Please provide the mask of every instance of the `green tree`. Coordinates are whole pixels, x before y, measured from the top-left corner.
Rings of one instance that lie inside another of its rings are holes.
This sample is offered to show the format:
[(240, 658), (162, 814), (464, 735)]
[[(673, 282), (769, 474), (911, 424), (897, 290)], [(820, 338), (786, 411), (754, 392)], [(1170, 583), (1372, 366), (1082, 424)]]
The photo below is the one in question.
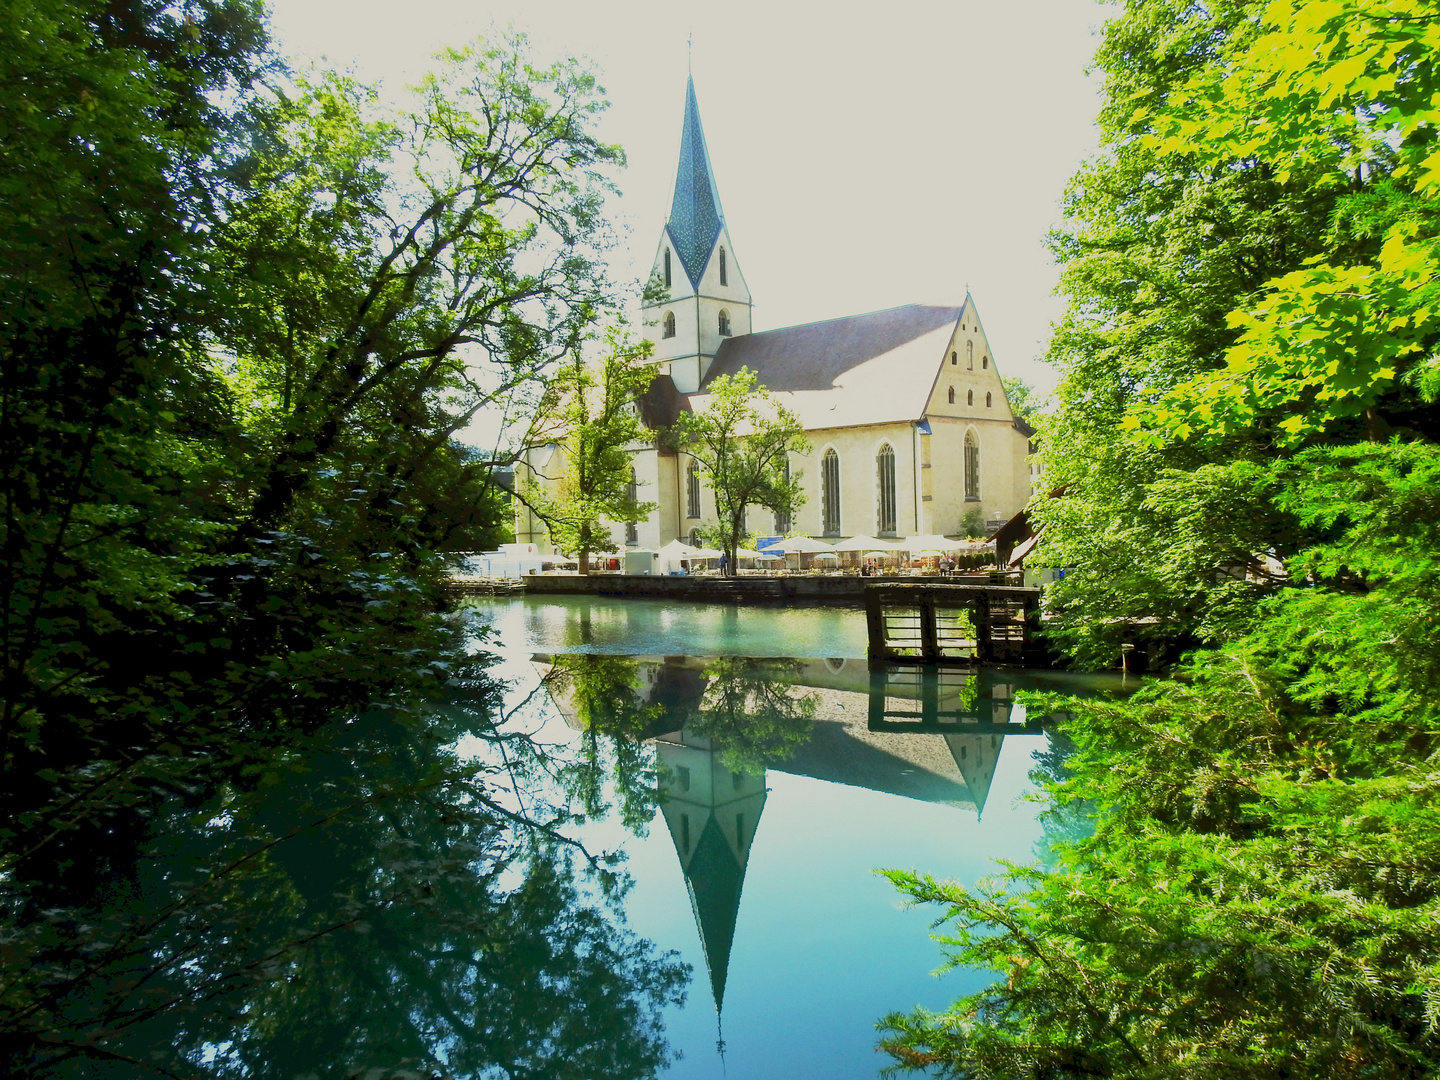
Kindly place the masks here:
[(577, 554), (580, 574), (588, 574), (590, 553), (617, 550), (608, 522), (632, 522), (648, 517), (657, 504), (638, 500), (634, 489), (633, 448), (647, 436), (635, 403), (655, 376), (647, 361), (653, 348), (649, 342), (629, 342), (617, 326), (607, 330), (602, 354), (595, 364), (586, 363), (577, 350), (549, 385), (550, 405), (539, 429), (556, 431), (563, 454), (563, 470), (557, 478), (532, 478), (524, 487), (525, 500), (545, 522), (553, 542), (562, 550)]
[[(1183, 175), (1229, 186), (1250, 175), (1280, 198), (1233, 225), (1251, 235), (1280, 221), (1273, 212), (1298, 196), (1328, 210), (1315, 230), (1283, 229), (1250, 288), (1214, 295), (1230, 306), (1210, 348), (1195, 349), (1195, 329), (1145, 275), (1161, 262), (1125, 263), (1134, 280), (1085, 293), (1059, 333), (1077, 349), (1049, 446), (1079, 492), (1037, 510), (1089, 581), (1056, 593), (1072, 604), (1067, 639), (1082, 656), (1101, 657), (1104, 611), (1152, 611), (1212, 645), (1187, 657), (1180, 679), (1152, 682), (1128, 701), (1040, 700), (1030, 706), (1073, 712), (1063, 727), (1078, 749), (1046, 789), (1057, 813), (1089, 817), (1094, 831), (1056, 835), (1048, 860), (970, 889), (903, 872), (891, 876), (916, 901), (943, 905), (948, 959), (1001, 971), (1001, 981), (942, 1012), (887, 1017), (883, 1044), (899, 1067), (956, 1076), (1432, 1076), (1440, 1062), (1440, 935), (1434, 930), (1440, 827), (1431, 810), (1440, 707), (1440, 449), (1435, 442), (1432, 291), (1440, 262), (1434, 240), (1435, 84), (1440, 32), (1429, 6), (1349, 0), (1277, 3), (1187, 9), (1172, 31), (1187, 47), (1170, 55), (1159, 4), (1132, 3), (1107, 33), (1101, 64), (1114, 76), (1107, 112), (1124, 134), (1113, 155), (1151, 161), (1154, 191)], [(1068, 273), (1102, 274), (1107, 261), (1087, 234)], [(1087, 194), (1091, 207), (1145, 198), (1114, 186)], [(1185, 271), (1203, 277), (1210, 249), (1202, 242)], [(1126, 551), (1145, 565), (1128, 573), (1111, 559)], [(1137, 250), (1128, 231), (1114, 235), (1127, 254)], [(1062, 445), (1072, 432), (1090, 463)], [(1103, 530), (1098, 541), (1079, 532), (1088, 520)]]
[[(252, 7), (134, 5), (121, 14), (77, 4), (15, 10), (27, 47), (9, 54), (18, 150), (8, 163), (8, 356), (0, 437), (6, 448), (3, 620), (6, 683), (0, 729), (4, 837), (23, 849), (82, 820), (109, 785), (132, 785), (136, 799), (178, 767), (211, 768), (234, 730), (282, 732), (322, 721), (345, 702), (372, 700), (406, 679), (389, 660), (444, 647), (434, 601), (446, 555), (490, 530), (495, 460), (466, 453), (452, 437), (482, 407), (542, 394), (546, 372), (576, 344), (608, 297), (600, 259), (607, 172), (622, 156), (589, 132), (603, 101), (591, 73), (573, 63), (536, 67), (519, 38), (447, 54), (411, 112), (383, 116), (369, 91), (334, 76), (249, 88), (263, 39)], [(27, 170), (47, 158), (55, 182), (41, 185)]]
[(1003, 377), (1002, 382), (1009, 405), (1013, 414), (1020, 419), (1033, 426), (1041, 416), (1046, 407), (1044, 396), (1033, 386), (1025, 380), (1018, 377)]
[[(1213, 159), (1199, 147), (1157, 141), (1172, 102), (1188, 100), (1190, 80), (1229, 70), (1231, 56), (1244, 56), (1260, 35), (1261, 0), (1198, 5), (1181, 0), (1136, 0), (1107, 25), (1094, 62), (1107, 81), (1099, 122), (1106, 149), (1073, 179), (1065, 197), (1066, 223), (1052, 238), (1068, 306), (1052, 337), (1048, 356), (1062, 373), (1040, 451), (1048, 488), (1065, 488), (1063, 497), (1035, 501), (1031, 515), (1045, 528), (1038, 557), (1072, 570), (1047, 593), (1052, 637), (1082, 663), (1104, 666), (1117, 660), (1122, 641), (1150, 646), (1157, 654), (1222, 639), (1245, 625), (1257, 601), (1278, 583), (1230, 571), (1275, 547), (1279, 557), (1303, 544), (1269, 502), (1252, 499), (1245, 462), (1265, 463), (1274, 457), (1271, 426), (1261, 423), (1207, 444), (1175, 436), (1141, 440), (1126, 425), (1133, 408), (1148, 405), (1201, 373), (1219, 369), (1237, 336), (1230, 313), (1255, 304), (1271, 280), (1330, 250), (1374, 253), (1374, 241), (1349, 229), (1333, 229), (1340, 194), (1320, 170), (1303, 166), (1284, 176), (1250, 154)], [(1171, 545), (1182, 538), (1184, 559)]]
[(697, 460), (716, 500), (718, 522), (714, 540), (727, 557), (727, 574), (737, 573), (735, 553), (747, 536), (746, 513), (749, 506), (763, 507), (783, 515), (792, 515), (804, 501), (799, 472), (790, 473), (789, 454), (808, 452), (809, 447), (798, 417), (758, 384), (756, 374), (743, 368), (734, 375), (717, 377), (706, 387), (706, 396), (693, 412), (683, 413), (667, 437)]

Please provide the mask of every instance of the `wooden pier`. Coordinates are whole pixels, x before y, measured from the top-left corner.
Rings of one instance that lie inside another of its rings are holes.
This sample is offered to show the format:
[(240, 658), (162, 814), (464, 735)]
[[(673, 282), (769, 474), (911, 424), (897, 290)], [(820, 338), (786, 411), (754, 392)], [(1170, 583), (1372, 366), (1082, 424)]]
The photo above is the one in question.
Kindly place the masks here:
[(996, 665), (1013, 666), (1045, 666), (1045, 652), (1037, 641), (1040, 589), (998, 584), (880, 583), (868, 586), (864, 592), (868, 637), (868, 656), (873, 666), (895, 663), (952, 666)]
[(868, 730), (873, 732), (903, 734), (1039, 734), (1043, 729), (1040, 719), (1026, 716), (1016, 722), (1015, 687), (1006, 672), (992, 668), (901, 664), (877, 664), (870, 671)]

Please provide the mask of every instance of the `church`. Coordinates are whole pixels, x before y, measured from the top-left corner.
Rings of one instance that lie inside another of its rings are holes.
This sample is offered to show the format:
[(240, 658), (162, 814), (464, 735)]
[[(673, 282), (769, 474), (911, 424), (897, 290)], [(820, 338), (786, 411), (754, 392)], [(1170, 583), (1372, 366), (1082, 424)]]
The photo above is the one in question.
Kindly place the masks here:
[[(647, 428), (656, 432), (674, 423), (681, 411), (704, 409), (710, 382), (748, 368), (780, 402), (799, 416), (811, 445), (810, 454), (792, 454), (791, 474), (800, 476), (806, 499), (792, 521), (757, 507), (748, 512), (748, 532), (760, 536), (799, 533), (831, 540), (863, 534), (889, 538), (922, 535), (960, 536), (978, 524), (992, 530), (1023, 508), (1032, 491), (1028, 459), (1032, 430), (1012, 412), (972, 296), (955, 305), (916, 304), (766, 331), (752, 329), (752, 298), (730, 234), (707, 149), (692, 76), (688, 81), (673, 202), (656, 248), (651, 277), (664, 285), (665, 297), (640, 309), (645, 336), (655, 342), (656, 377), (637, 405)], [(620, 549), (656, 549), (677, 538), (698, 545), (701, 529), (715, 522), (714, 504), (696, 460), (657, 441), (634, 448), (638, 498), (659, 504), (646, 521), (615, 524), (613, 538)], [(553, 445), (527, 454), (526, 465), (553, 478), (564, 466)], [(516, 541), (546, 544), (542, 524), (522, 511)]]

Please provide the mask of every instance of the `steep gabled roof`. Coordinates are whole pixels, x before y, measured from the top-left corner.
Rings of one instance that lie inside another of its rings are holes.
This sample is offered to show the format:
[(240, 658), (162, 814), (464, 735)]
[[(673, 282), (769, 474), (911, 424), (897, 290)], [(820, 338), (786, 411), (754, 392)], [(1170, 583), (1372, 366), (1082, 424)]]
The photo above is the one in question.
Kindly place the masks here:
[(674, 246), (693, 288), (697, 288), (724, 221), (724, 217), (701, 123), (692, 76), (688, 80), (680, 152), (674, 195), (667, 225)]
[(963, 308), (916, 304), (726, 339), (722, 344), (699, 392), (719, 375), (733, 375), (743, 367), (757, 373), (761, 383), (799, 414), (803, 427), (811, 429), (868, 424), (917, 421), (923, 417), (939, 369)]

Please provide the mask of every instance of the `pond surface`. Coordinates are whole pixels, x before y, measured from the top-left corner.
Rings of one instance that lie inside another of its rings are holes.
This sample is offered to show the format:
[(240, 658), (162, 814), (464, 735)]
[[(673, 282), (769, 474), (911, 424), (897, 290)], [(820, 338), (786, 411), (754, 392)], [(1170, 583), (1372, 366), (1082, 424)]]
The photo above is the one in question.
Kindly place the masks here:
[(864, 617), (860, 609), (737, 607), (577, 598), (478, 601), (473, 614), (490, 628), (514, 702), (529, 698), (515, 720), (574, 753), (598, 732), (611, 730), (644, 754), (610, 769), (603, 798), (610, 812), (592, 813), (579, 832), (588, 846), (623, 851), (633, 884), (623, 903), (631, 932), (680, 957), (692, 972), (686, 1001), (663, 1011), (665, 1037), (680, 1056), (664, 1075), (679, 1080), (714, 1078), (873, 1077), (888, 1060), (876, 1054), (875, 1023), (889, 1012), (942, 1007), (990, 978), (985, 972), (959, 971), (935, 978), (942, 956), (929, 934), (933, 911), (902, 909), (898, 893), (878, 868), (910, 868), (971, 884), (994, 871), (996, 859), (1030, 862), (1043, 835), (1029, 775), (1049, 742), (1011, 698), (1017, 689), (1090, 689), (1096, 682), (1044, 672), (923, 673), (913, 668), (872, 677), (865, 659)]
[(556, 598), (484, 601), (466, 609), (474, 655), (450, 647), (397, 653), (394, 696), (354, 702), (283, 733), (161, 756), (145, 784), (80, 777), (96, 810), (0, 873), (0, 1075), (85, 1080), (98, 1076), (348, 1080), (513, 1080), (871, 1078), (887, 1061), (875, 1052), (877, 1020), (919, 1005), (938, 1010), (991, 977), (978, 970), (931, 976), (942, 960), (926, 910), (905, 910), (880, 868), (913, 869), (971, 884), (994, 871), (996, 859), (1030, 862), (1045, 843), (1030, 780), (1061, 758), (1014, 697), (1023, 688), (1086, 690), (1107, 684), (1040, 672), (867, 670), (862, 611)]

